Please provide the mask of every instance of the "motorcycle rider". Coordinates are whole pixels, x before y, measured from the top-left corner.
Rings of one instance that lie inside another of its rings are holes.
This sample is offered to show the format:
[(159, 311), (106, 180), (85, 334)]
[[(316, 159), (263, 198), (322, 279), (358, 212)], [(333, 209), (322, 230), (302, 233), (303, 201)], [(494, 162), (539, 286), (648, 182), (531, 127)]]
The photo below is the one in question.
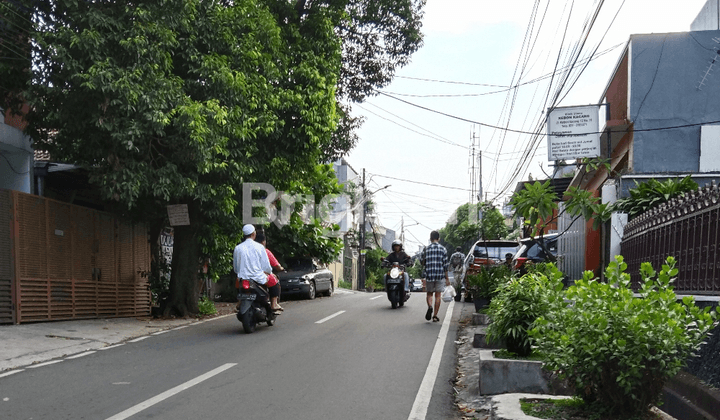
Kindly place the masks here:
[[(403, 246), (401, 240), (394, 240), (392, 244), (392, 248), (393, 252), (388, 255), (385, 259), (392, 264), (393, 263), (397, 262), (398, 264), (405, 265), (406, 268), (409, 267), (412, 261), (410, 256), (406, 254), (403, 250)], [(409, 286), (409, 276), (406, 270), (404, 273), (405, 291), (408, 292), (410, 291)]]
[(254, 240), (257, 234), (255, 228), (252, 224), (247, 224), (242, 227), (243, 237), (243, 242), (237, 245), (233, 252), (233, 268), (237, 276), (238, 285), (243, 280), (252, 280), (259, 284), (265, 292), (267, 285), (268, 275), (272, 274), (272, 269), (264, 246)]

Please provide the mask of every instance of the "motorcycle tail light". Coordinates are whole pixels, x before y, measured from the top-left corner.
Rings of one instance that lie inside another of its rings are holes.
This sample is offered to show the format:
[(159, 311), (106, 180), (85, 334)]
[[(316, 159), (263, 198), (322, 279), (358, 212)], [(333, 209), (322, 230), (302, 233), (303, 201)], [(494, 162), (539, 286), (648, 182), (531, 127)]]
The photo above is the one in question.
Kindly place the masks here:
[(247, 290), (251, 289), (250, 288), (250, 285), (249, 280), (245, 279), (243, 280), (242, 281), (242, 289)]

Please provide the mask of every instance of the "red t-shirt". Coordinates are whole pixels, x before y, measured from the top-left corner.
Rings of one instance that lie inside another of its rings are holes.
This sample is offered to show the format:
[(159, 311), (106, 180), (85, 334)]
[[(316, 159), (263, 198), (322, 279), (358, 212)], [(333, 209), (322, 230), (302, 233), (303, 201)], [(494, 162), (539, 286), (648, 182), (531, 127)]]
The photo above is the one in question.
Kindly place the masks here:
[[(266, 252), (271, 266), (274, 267), (280, 266), (279, 262), (278, 261), (274, 256), (270, 250), (266, 248)], [(267, 283), (268, 287), (272, 287), (276, 285), (278, 281), (277, 277), (273, 274), (269, 274), (268, 277), (268, 281)]]

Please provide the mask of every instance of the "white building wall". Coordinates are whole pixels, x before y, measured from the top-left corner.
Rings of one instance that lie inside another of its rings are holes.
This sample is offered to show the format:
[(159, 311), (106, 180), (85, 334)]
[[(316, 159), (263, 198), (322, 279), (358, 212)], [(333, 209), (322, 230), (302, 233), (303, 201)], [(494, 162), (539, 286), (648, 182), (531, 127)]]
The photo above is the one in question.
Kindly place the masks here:
[(29, 137), (24, 135), (20, 129), (4, 124), (4, 117), (2, 122), (0, 122), (0, 189), (7, 189), (19, 191), (26, 193), (32, 193), (33, 165), (33, 159), (34, 155), (33, 150), (30, 145), (30, 141)]

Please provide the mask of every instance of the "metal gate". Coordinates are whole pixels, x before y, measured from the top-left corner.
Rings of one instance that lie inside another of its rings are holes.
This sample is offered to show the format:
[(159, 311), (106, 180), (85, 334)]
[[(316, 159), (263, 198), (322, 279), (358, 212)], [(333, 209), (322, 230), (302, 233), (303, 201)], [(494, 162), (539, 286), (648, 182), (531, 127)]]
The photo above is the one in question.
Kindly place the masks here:
[(568, 276), (571, 282), (582, 278), (585, 266), (585, 232), (586, 222), (582, 217), (577, 219), (573, 222), (574, 218), (564, 212), (564, 204), (559, 202), (558, 232), (563, 234), (558, 238), (558, 269)]

